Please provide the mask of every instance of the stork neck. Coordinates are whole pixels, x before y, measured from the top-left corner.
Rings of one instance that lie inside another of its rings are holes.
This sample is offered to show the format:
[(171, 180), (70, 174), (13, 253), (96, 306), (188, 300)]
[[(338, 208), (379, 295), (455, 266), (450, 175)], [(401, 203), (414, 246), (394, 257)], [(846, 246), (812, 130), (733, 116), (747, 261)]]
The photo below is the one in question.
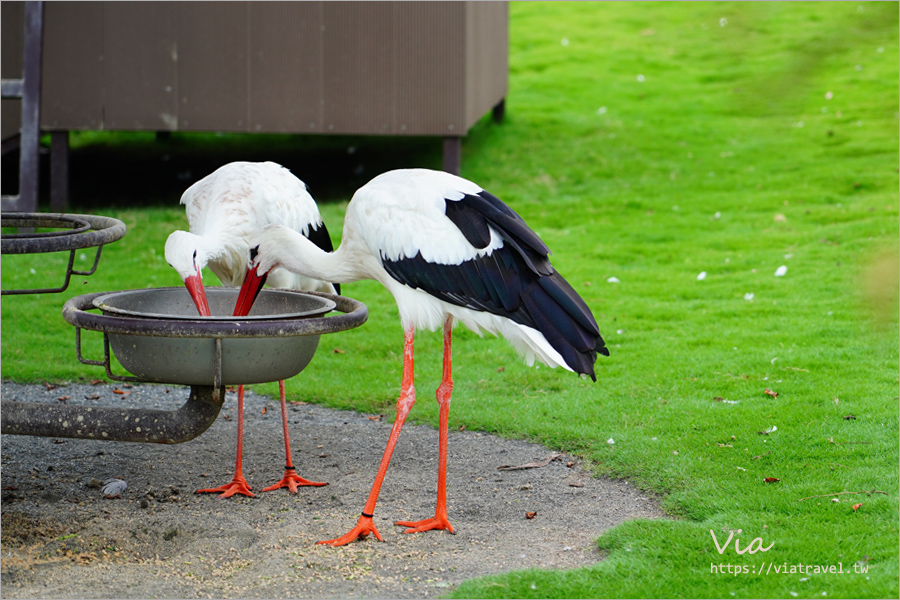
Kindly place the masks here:
[(285, 231), (293, 239), (294, 243), (281, 244), (278, 248), (278, 263), (287, 270), (313, 278), (334, 283), (349, 283), (368, 277), (359, 260), (354, 259), (352, 251), (346, 242), (332, 252), (326, 252), (302, 235), (291, 230)]

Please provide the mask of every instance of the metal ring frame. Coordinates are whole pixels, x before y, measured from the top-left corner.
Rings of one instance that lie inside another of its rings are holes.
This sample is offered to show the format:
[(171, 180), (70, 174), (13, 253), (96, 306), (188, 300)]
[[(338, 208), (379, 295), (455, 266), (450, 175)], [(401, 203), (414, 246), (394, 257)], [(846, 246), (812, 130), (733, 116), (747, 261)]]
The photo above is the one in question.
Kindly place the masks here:
[(363, 303), (350, 298), (321, 292), (305, 291), (301, 293), (326, 298), (335, 302), (337, 310), (345, 314), (327, 317), (274, 320), (243, 320), (239, 317), (223, 321), (145, 318), (112, 316), (85, 312), (94, 308), (93, 300), (110, 292), (101, 292), (74, 297), (65, 303), (62, 311), (64, 319), (74, 327), (106, 333), (163, 337), (217, 338), (246, 338), (276, 336), (312, 335), (332, 333), (359, 326), (367, 320), (368, 311)]
[[(2, 227), (41, 227), (58, 228), (69, 227), (69, 230), (56, 232), (7, 234), (2, 234), (2, 254), (30, 254), (69, 251), (70, 255), (63, 284), (56, 288), (9, 290), (2, 290), (2, 295), (57, 293), (67, 290), (72, 275), (89, 276), (95, 273), (99, 262), (103, 245), (117, 241), (126, 234), (126, 226), (122, 221), (108, 217), (92, 215), (70, 215), (55, 213), (2, 213)], [(98, 247), (92, 268), (88, 271), (74, 270), (75, 254), (77, 250), (91, 247)]]

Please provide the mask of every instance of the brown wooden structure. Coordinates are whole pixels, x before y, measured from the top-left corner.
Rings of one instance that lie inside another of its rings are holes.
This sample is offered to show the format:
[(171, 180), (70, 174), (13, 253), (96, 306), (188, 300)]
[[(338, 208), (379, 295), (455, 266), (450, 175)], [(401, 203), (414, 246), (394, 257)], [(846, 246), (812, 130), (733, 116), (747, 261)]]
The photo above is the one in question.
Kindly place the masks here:
[[(488, 110), (501, 118), (507, 87), (508, 15), (506, 2), (65, 2), (44, 3), (42, 81), (40, 124), (43, 131), (55, 132), (52, 154), (64, 162), (68, 130), (205, 131), (264, 133), (440, 136), (444, 139), (444, 169), (458, 172), (462, 138)], [(2, 7), (2, 77), (22, 76), (24, 3), (4, 0)], [(2, 136), (5, 141), (20, 130), (21, 101), (4, 99), (2, 107)]]

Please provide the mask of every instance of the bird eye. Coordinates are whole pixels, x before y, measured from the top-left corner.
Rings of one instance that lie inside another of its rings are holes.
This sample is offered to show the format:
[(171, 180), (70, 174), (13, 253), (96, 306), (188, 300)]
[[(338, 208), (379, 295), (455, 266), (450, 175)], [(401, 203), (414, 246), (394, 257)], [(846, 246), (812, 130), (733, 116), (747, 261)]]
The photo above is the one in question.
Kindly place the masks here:
[(259, 245), (256, 246), (250, 249), (250, 260), (251, 262), (255, 260), (259, 252)]

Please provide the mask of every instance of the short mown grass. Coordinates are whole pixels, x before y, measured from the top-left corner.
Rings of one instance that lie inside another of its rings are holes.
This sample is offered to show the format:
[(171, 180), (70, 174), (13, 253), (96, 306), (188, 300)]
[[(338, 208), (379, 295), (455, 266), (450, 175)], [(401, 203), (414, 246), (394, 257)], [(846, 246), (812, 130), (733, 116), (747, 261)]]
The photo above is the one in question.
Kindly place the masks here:
[[(575, 571), (529, 570), (467, 582), (452, 593), (457, 597), (896, 597), (898, 593), (898, 66), (897, 3), (512, 3), (511, 10), (510, 84), (506, 123), (479, 122), (464, 143), (463, 173), (512, 205), (554, 250), (553, 263), (592, 307), (612, 354), (599, 360), (597, 384), (548, 368), (526, 368), (505, 342), (460, 331), (454, 348), (455, 380), (451, 425), (529, 439), (584, 456), (601, 475), (619, 477), (658, 495), (672, 520), (626, 522), (599, 538), (607, 560)], [(63, 295), (3, 297), (2, 377), (28, 382), (99, 378), (103, 374), (74, 360), (74, 331), (59, 317), (62, 302), (76, 293), (181, 284), (161, 256), (166, 235), (184, 224), (177, 191), (212, 168), (196, 167), (188, 181), (152, 188), (168, 163), (200, 151), (221, 161), (244, 158), (281, 160), (312, 185), (335, 241), (351, 189), (386, 168), (439, 165), (439, 144), (426, 141), (321, 138), (248, 140), (239, 136), (175, 136), (169, 141), (140, 143), (94, 134), (77, 136), (73, 160), (98, 181), (80, 183), (80, 204), (95, 211), (91, 190), (106, 188), (97, 211), (125, 220), (129, 235), (105, 250), (98, 273)], [(309, 369), (287, 384), (291, 398), (392, 416), (400, 379), (402, 336), (392, 298), (375, 283), (345, 285), (344, 293), (368, 304), (370, 320), (360, 329), (325, 337)], [(437, 406), (429, 397), (440, 378), (440, 335), (422, 333), (416, 342), (419, 401), (411, 418), (436, 424)], [(45, 278), (51, 261), (42, 257), (3, 257), (3, 289)], [(721, 545), (733, 530), (743, 551), (756, 537), (771, 549), (752, 553), (718, 552), (710, 529)], [(324, 156), (339, 165), (332, 171), (303, 168)], [(98, 157), (128, 171), (119, 177), (96, 166)], [(134, 199), (153, 201), (155, 206), (133, 208)], [(88, 339), (88, 352), (100, 352), (98, 339)], [(273, 383), (255, 388), (274, 395)], [(816, 572), (832, 566), (844, 573)]]

